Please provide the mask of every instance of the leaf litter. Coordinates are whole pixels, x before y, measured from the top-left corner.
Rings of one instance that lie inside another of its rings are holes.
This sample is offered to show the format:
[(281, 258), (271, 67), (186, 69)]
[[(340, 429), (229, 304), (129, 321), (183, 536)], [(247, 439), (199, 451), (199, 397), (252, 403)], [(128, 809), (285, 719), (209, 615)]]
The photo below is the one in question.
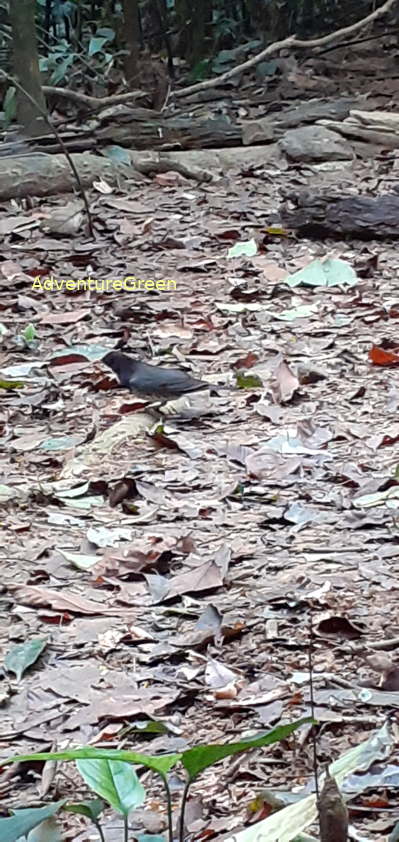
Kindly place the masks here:
[[(101, 194), (97, 200), (106, 234), (95, 250), (80, 238), (43, 237), (32, 216), (22, 219), (30, 234), (23, 247), (15, 248), (17, 217), (4, 228), (1, 298), (0, 373), (7, 452), (1, 489), (3, 530), (0, 540), (3, 591), (0, 626), (4, 669), (11, 688), (4, 687), (0, 744), (3, 755), (46, 749), (57, 742), (134, 750), (161, 753), (180, 746), (231, 741), (310, 713), (308, 649), (312, 614), (315, 713), (320, 722), (317, 752), (349, 799), (349, 821), (359, 833), (379, 839), (378, 821), (388, 829), (397, 791), (398, 752), (385, 724), (398, 706), (397, 533), (398, 472), (395, 381), (398, 352), (396, 274), (399, 258), (390, 244), (349, 242), (318, 243), (268, 235), (267, 244), (258, 247), (259, 209), (268, 228), (289, 172), (264, 182), (256, 172), (242, 180), (239, 173), (213, 185), (194, 186), (172, 179), (166, 191), (158, 180), (141, 185), (140, 198)], [(309, 728), (280, 745), (206, 772), (192, 789), (203, 808), (191, 821), (196, 833), (229, 833), (245, 826), (241, 842), (279, 827), (282, 839), (292, 839), (292, 826), (313, 829), (317, 810), (313, 794), (267, 818), (265, 828), (248, 818), (248, 806), (264, 790), (311, 794), (313, 762)], [(121, 341), (128, 352), (165, 365), (185, 364), (216, 388), (202, 406), (185, 402), (164, 414), (116, 387), (101, 366), (101, 357)], [(39, 252), (49, 277), (174, 278), (178, 291), (72, 293), (31, 291)], [(35, 782), (29, 777), (7, 786), (10, 806), (35, 798)], [(81, 781), (56, 777), (58, 794), (66, 798), (86, 793)], [(387, 808), (371, 808), (364, 796), (385, 795)], [(164, 731), (141, 735), (145, 723), (163, 725)], [(153, 781), (153, 804), (163, 810), (162, 795)], [(352, 176), (361, 184), (368, 165), (362, 162)], [(15, 336), (31, 336), (33, 325), (35, 342), (14, 344)], [(375, 662), (376, 646), (389, 661)]]

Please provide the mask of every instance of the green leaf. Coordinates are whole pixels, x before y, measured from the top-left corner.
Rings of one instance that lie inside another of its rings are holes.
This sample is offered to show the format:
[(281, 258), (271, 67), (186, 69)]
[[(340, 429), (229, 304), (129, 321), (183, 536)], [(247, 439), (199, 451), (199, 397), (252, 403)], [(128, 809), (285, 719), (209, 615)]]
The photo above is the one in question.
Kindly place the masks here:
[(358, 280), (356, 273), (352, 268), (349, 263), (340, 259), (329, 258), (322, 260), (318, 259), (311, 262), (307, 266), (291, 275), (283, 281), (289, 286), (294, 287), (301, 285), (315, 287), (352, 286), (356, 284)]
[(255, 239), (250, 239), (252, 240), (246, 241), (238, 242), (228, 250), (228, 257), (230, 258), (244, 256), (251, 257), (257, 254), (258, 248)]
[(51, 85), (57, 85), (61, 81), (65, 79), (66, 73), (69, 68), (73, 62), (74, 58), (73, 54), (71, 54), (62, 59), (62, 61), (58, 62), (54, 71), (51, 76)]
[(115, 36), (115, 32), (112, 28), (108, 27), (102, 27), (97, 29), (96, 35), (101, 36), (105, 38), (110, 42), (114, 41)]
[(57, 752), (41, 752), (24, 755), (17, 755), (1, 761), (2, 766), (10, 763), (37, 760), (70, 760), (93, 759), (120, 760), (144, 766), (158, 772), (164, 779), (167, 774), (176, 764), (181, 758), (182, 754), (173, 754), (157, 756), (151, 756), (126, 750), (110, 749), (82, 748), (78, 749), (73, 749)]
[(304, 718), (295, 722), (280, 726), (262, 735), (235, 743), (219, 744), (212, 744), (204, 746), (198, 746), (188, 750), (182, 754), (181, 761), (188, 774), (191, 781), (202, 771), (225, 757), (232, 756), (251, 749), (268, 745), (285, 739), (303, 724), (313, 722), (312, 718)]
[(120, 761), (101, 759), (93, 760), (77, 760), (76, 765), (80, 774), (91, 789), (102, 797), (119, 812), (127, 816), (130, 811), (142, 805), (145, 799), (146, 792), (132, 766), (128, 763)]
[(19, 381), (0, 379), (0, 389), (17, 389), (22, 388), (24, 387), (24, 383), (20, 381)]
[(105, 803), (100, 799), (94, 799), (90, 800), (87, 800), (73, 804), (67, 804), (64, 809), (69, 812), (83, 815), (95, 822), (105, 807)]
[(21, 679), (23, 674), (30, 665), (34, 664), (47, 644), (47, 640), (43, 639), (37, 638), (18, 645), (12, 648), (5, 656), (4, 665), (8, 671), (15, 673), (18, 682)]
[(27, 842), (62, 842), (62, 840), (59, 825), (54, 817), (51, 817), (40, 823), (35, 829), (31, 830), (27, 838)]
[(239, 371), (236, 375), (236, 384), (238, 388), (243, 389), (248, 389), (262, 387), (263, 384), (259, 376), (255, 375), (245, 374)]
[(29, 324), (24, 330), (22, 333), (23, 338), (27, 342), (31, 342), (37, 338), (37, 332), (35, 327), (33, 324)]
[(105, 44), (107, 43), (108, 39), (107, 37), (97, 37), (93, 36), (90, 40), (88, 54), (92, 56), (101, 51)]
[(41, 808), (30, 808), (17, 810), (13, 816), (8, 818), (0, 818), (0, 836), (1, 842), (16, 842), (21, 838), (26, 837), (28, 833), (40, 824), (57, 813), (65, 803), (65, 799)]

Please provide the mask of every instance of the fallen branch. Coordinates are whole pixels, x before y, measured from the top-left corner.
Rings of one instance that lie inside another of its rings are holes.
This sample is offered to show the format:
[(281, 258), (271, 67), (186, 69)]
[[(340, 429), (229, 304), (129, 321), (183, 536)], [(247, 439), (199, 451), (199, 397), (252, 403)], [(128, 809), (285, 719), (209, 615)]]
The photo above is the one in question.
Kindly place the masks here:
[(110, 106), (148, 97), (148, 93), (144, 91), (138, 90), (127, 92), (104, 97), (96, 97), (84, 94), (83, 93), (58, 87), (46, 86), (41, 86), (46, 97), (57, 97), (69, 100), (79, 105), (95, 110)]
[(282, 49), (289, 48), (300, 48), (305, 49), (323, 46), (338, 38), (349, 35), (367, 25), (386, 14), (396, 4), (397, 0), (387, 0), (384, 4), (364, 18), (353, 24), (316, 39), (305, 41), (297, 39), (296, 36), (290, 36), (283, 40), (270, 45), (258, 54), (239, 65), (214, 78), (198, 83), (174, 92), (175, 98), (180, 98), (224, 83), (239, 74), (255, 66), (270, 55)]

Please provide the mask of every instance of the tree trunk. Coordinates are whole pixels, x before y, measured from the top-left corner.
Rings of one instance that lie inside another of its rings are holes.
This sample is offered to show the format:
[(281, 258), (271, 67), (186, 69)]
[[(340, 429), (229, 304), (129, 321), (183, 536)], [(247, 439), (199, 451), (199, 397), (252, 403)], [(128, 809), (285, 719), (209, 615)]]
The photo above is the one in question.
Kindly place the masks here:
[(127, 45), (128, 51), (125, 61), (125, 74), (128, 85), (132, 90), (137, 85), (139, 68), (140, 33), (138, 0), (122, 0), (122, 4), (125, 24), (125, 40)]
[(208, 54), (210, 41), (208, 29), (211, 22), (211, 13), (212, 7), (211, 0), (177, 0), (176, 5), (177, 15), (181, 32), (181, 37), (180, 42), (183, 47), (185, 57), (187, 61), (192, 67)]
[(18, 122), (26, 135), (32, 137), (48, 132), (49, 128), (39, 110), (46, 112), (46, 103), (41, 86), (35, 23), (35, 0), (14, 0), (10, 4), (10, 17), (13, 41), (13, 65), (15, 78), (37, 104), (37, 107), (21, 91), (17, 90), (17, 116)]

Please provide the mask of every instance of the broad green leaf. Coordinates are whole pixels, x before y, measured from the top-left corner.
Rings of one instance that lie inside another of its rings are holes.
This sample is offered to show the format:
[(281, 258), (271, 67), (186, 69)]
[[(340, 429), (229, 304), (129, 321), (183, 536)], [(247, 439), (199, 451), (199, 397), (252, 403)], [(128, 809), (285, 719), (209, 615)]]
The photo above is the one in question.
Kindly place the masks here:
[(263, 386), (261, 379), (256, 375), (246, 374), (239, 372), (236, 375), (236, 383), (237, 387), (241, 389), (245, 389), (258, 388)]
[(1, 765), (5, 765), (16, 762), (22, 762), (34, 760), (69, 760), (92, 759), (120, 760), (144, 766), (158, 772), (161, 776), (165, 777), (170, 770), (175, 766), (182, 756), (181, 754), (173, 754), (157, 756), (152, 756), (138, 753), (126, 750), (110, 749), (81, 748), (79, 749), (73, 749), (57, 752), (41, 752), (24, 755), (17, 755), (1, 761)]
[(73, 54), (66, 56), (63, 60), (58, 63), (54, 71), (51, 76), (51, 85), (57, 85), (61, 81), (65, 79), (67, 71), (72, 64), (74, 59)]
[(18, 682), (21, 679), (23, 674), (28, 667), (35, 663), (46, 645), (47, 641), (46, 639), (37, 638), (18, 645), (12, 648), (5, 656), (4, 665), (8, 671), (15, 673)]
[(108, 39), (107, 37), (97, 37), (93, 36), (90, 40), (88, 54), (92, 56), (101, 51), (104, 45), (107, 43)]
[(228, 257), (230, 258), (244, 256), (251, 257), (256, 255), (258, 251), (257, 245), (255, 239), (252, 239), (248, 241), (242, 241), (238, 242), (228, 250)]
[(27, 842), (62, 842), (62, 839), (59, 826), (55, 818), (51, 817), (42, 822), (35, 828), (31, 830), (27, 838)]
[(283, 281), (292, 288), (301, 285), (314, 287), (353, 286), (357, 283), (358, 279), (356, 273), (352, 268), (349, 263), (340, 259), (330, 258), (323, 260), (318, 259), (311, 262), (307, 266), (291, 275)]
[(68, 804), (64, 807), (65, 811), (83, 815), (93, 821), (96, 821), (106, 805), (101, 799), (92, 799), (72, 804)]
[(268, 732), (257, 737), (235, 743), (219, 744), (213, 744), (202, 746), (197, 746), (184, 752), (181, 758), (182, 763), (189, 775), (190, 780), (193, 780), (200, 772), (224, 758), (259, 747), (265, 746), (285, 739), (303, 724), (313, 722), (312, 718), (304, 718), (295, 722), (280, 726)]
[(37, 332), (35, 327), (33, 324), (29, 324), (24, 330), (22, 333), (23, 338), (27, 342), (31, 342), (37, 338)]
[(0, 389), (18, 389), (24, 387), (24, 383), (19, 381), (14, 381), (10, 380), (0, 379)]
[(101, 36), (105, 38), (110, 42), (114, 40), (115, 36), (115, 32), (112, 28), (108, 27), (102, 27), (97, 29), (96, 34), (97, 36)]
[(91, 760), (76, 760), (76, 765), (80, 774), (91, 789), (102, 797), (119, 812), (125, 815), (143, 804), (146, 794), (145, 790), (131, 764), (117, 760), (107, 760), (103, 759)]
[(1, 842), (16, 842), (21, 838), (26, 837), (28, 833), (44, 821), (49, 818), (55, 815), (65, 803), (65, 799), (41, 808), (30, 808), (17, 810), (13, 816), (8, 818), (0, 818), (0, 836)]

